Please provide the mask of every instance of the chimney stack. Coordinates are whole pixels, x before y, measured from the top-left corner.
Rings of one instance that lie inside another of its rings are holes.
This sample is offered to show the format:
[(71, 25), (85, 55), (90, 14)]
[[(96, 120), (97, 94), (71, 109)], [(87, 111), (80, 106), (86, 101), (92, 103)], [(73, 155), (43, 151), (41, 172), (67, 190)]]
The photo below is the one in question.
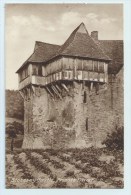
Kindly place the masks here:
[(91, 37), (96, 41), (98, 41), (98, 31), (92, 31), (91, 33)]

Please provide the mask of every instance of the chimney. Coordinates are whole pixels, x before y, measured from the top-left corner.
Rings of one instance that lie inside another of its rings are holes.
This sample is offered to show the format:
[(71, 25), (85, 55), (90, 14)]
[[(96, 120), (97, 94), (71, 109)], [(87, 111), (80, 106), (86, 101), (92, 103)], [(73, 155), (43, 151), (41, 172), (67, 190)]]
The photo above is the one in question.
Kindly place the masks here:
[(91, 33), (91, 37), (96, 41), (98, 41), (98, 31), (92, 31)]

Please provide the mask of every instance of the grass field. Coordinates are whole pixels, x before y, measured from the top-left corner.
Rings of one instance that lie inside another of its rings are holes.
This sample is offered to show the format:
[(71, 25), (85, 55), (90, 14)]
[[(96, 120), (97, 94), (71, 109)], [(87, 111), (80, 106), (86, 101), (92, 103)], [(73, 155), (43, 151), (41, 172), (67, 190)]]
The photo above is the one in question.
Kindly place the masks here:
[(89, 148), (87, 149), (79, 149), (57, 150), (50, 150), (52, 149), (44, 150), (21, 150), (23, 149), (15, 150), (12, 154), (7, 150), (6, 157), (6, 187), (9, 188), (123, 188), (123, 151), (109, 151), (105, 148), (101, 149)]

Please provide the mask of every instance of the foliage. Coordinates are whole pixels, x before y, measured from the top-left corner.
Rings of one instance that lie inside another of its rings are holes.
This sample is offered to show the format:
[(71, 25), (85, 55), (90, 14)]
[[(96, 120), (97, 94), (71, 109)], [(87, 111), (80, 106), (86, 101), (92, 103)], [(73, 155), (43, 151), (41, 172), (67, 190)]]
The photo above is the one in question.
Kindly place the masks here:
[(115, 131), (114, 131), (110, 134), (108, 134), (106, 138), (103, 142), (102, 144), (105, 144), (106, 146), (109, 150), (114, 150), (112, 149), (117, 150), (123, 150), (124, 146), (124, 128), (123, 126), (121, 127), (116, 127)]
[(66, 177), (74, 177), (74, 171), (72, 170), (70, 170), (66, 172)]
[(15, 118), (23, 120), (24, 118), (24, 103), (23, 99), (20, 94), (18, 90), (6, 90), (6, 117)]
[(23, 124), (19, 123), (15, 121), (12, 123), (6, 123), (6, 134), (10, 135), (10, 131), (14, 130), (13, 131), (17, 134), (19, 134), (23, 135), (24, 133), (24, 128)]
[(66, 188), (66, 182), (65, 182), (58, 180), (55, 185), (54, 187), (57, 188)]
[[(7, 163), (8, 167), (7, 174), (7, 178), (9, 173), (11, 173), (14, 175), (10, 177), (18, 177), (24, 179), (30, 179), (36, 181), (39, 175), (43, 178), (47, 177), (48, 183), (39, 182), (30, 184), (34, 187), (42, 188), (49, 186), (55, 188), (66, 188), (73, 187), (71, 182), (78, 181), (74, 183), (74, 187), (84, 188), (105, 188), (110, 187), (123, 188), (123, 165), (120, 161), (123, 157), (123, 153), (119, 150), (112, 151), (107, 149), (108, 148), (99, 149), (91, 147), (92, 148), (85, 148), (81, 149), (75, 148), (63, 150), (43, 149), (24, 149), (20, 151), (16, 151), (12, 154), (7, 154)], [(108, 156), (112, 155), (116, 158), (106, 161), (99, 157), (104, 155), (108, 160)], [(9, 179), (8, 181), (8, 186), (12, 186)], [(13, 156), (13, 159), (10, 157)]]

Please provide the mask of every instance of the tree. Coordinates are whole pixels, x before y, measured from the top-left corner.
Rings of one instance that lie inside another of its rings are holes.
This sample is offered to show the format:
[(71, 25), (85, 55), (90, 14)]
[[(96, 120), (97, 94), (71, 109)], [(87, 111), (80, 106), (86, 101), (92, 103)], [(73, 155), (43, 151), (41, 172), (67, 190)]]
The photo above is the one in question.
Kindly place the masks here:
[(115, 149), (119, 150), (119, 149), (123, 150), (124, 146), (124, 128), (123, 126), (118, 128), (117, 125), (115, 130), (116, 131), (114, 131), (110, 134), (108, 134), (106, 138), (103, 142), (102, 144), (105, 144), (108, 149), (113, 150), (111, 149)]
[(14, 146), (14, 140), (17, 136), (16, 137), (16, 132), (14, 128), (14, 126), (9, 127), (11, 128), (9, 132), (9, 136), (11, 140), (11, 145), (10, 146), (11, 152), (13, 152)]

